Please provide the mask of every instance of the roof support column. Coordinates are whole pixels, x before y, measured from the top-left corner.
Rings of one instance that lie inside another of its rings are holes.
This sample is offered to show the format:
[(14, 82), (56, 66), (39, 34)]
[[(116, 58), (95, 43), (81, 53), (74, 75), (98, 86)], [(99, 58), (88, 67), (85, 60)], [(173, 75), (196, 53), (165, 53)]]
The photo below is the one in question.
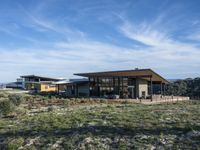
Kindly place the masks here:
[(57, 89), (58, 95), (60, 92), (59, 83), (58, 85), (57, 83)]
[(165, 94), (166, 90), (165, 92), (166, 88), (166, 84), (164, 82), (164, 90), (163, 94), (165, 97), (166, 93)]
[(97, 77), (97, 96), (100, 97), (100, 88), (99, 77)]
[(152, 98), (153, 94), (153, 86), (152, 88), (153, 85), (152, 80), (152, 76), (150, 76), (150, 89), (151, 101), (153, 101), (153, 96)]
[(89, 76), (88, 80), (89, 78), (89, 86), (88, 84), (89, 88), (89, 98), (91, 95), (91, 80)]
[(120, 77), (118, 77), (118, 91), (120, 97)]
[(113, 82), (113, 94), (116, 95), (115, 90), (115, 77), (112, 78)]
[(78, 89), (78, 85), (76, 84), (75, 83), (76, 91), (76, 95), (78, 98), (79, 94)]

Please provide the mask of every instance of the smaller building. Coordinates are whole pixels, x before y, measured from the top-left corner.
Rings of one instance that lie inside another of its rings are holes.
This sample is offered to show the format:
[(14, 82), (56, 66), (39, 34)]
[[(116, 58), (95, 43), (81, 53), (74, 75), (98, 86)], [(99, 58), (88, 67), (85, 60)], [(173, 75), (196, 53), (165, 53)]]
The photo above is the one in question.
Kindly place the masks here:
[(6, 88), (20, 89), (23, 89), (23, 83), (22, 78), (19, 78), (15, 81), (17, 82), (11, 82), (6, 84)]
[(62, 80), (62, 79), (53, 78), (40, 76), (32, 75), (27, 75), (25, 76), (21, 76), (22, 80), (23, 87), (26, 91), (27, 90), (35, 92), (57, 92), (57, 86), (54, 84), (52, 83)]
[(64, 80), (56, 82), (53, 83), (57, 86), (57, 88), (59, 93), (66, 93), (67, 96), (78, 97), (88, 97), (89, 95), (89, 80), (85, 78), (80, 78), (82, 79), (74, 79)]
[(2, 83), (0, 83), (0, 89), (5, 89), (6, 88), (6, 84)]

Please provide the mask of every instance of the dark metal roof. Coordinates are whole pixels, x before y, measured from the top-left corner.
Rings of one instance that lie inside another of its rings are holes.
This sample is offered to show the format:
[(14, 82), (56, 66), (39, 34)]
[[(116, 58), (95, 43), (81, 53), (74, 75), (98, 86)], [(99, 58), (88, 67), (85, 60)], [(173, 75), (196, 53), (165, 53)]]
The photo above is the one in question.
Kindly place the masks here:
[(44, 79), (54, 81), (59, 81), (61, 79), (47, 77), (34, 75), (23, 75), (25, 76), (21, 76), (21, 78), (38, 78), (43, 79), (46, 80)]
[(152, 70), (150, 69), (136, 69), (134, 70), (124, 70), (114, 71), (98, 72), (82, 73), (77, 73), (73, 75), (76, 75), (86, 77), (138, 77), (148, 80), (152, 79), (152, 81), (156, 81), (165, 83), (169, 83), (169, 81), (168, 81), (164, 78)]

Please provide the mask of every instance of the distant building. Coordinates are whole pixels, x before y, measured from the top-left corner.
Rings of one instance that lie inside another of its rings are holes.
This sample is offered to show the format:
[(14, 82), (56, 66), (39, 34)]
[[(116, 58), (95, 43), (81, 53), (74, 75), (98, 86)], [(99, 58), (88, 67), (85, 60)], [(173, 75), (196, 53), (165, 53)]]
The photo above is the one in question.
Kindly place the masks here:
[(154, 71), (150, 69), (140, 69), (136, 68), (135, 70), (110, 71), (103, 72), (79, 73), (73, 74), (80, 76), (85, 77), (80, 79), (71, 79), (67, 80), (38, 76), (33, 75), (21, 76), (21, 79), (18, 79), (18, 83), (20, 83), (21, 87), (27, 90), (37, 92), (53, 92), (64, 93), (68, 96), (77, 97), (111, 97), (113, 96), (123, 98), (130, 98), (134, 99), (141, 98), (149, 98), (156, 94), (163, 95), (165, 94), (165, 85), (169, 83), (168, 81)]
[(2, 89), (6, 88), (6, 84), (2, 83), (0, 83), (0, 89)]
[(21, 78), (18, 78), (16, 82), (11, 82), (6, 84), (6, 88), (20, 89), (23, 89), (23, 82)]
[(57, 86), (54, 84), (52, 83), (62, 80), (62, 79), (53, 78), (40, 76), (32, 75), (27, 75), (25, 76), (21, 76), (23, 88), (26, 90), (32, 91), (35, 92), (57, 92)]

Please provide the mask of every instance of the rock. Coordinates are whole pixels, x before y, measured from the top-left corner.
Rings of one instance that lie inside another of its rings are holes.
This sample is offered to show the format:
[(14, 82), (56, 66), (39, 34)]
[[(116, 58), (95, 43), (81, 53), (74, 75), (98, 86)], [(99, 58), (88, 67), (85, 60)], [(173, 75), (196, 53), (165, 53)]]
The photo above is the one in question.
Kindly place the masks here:
[(160, 142), (164, 145), (167, 143), (165, 139), (161, 139)]
[(38, 140), (40, 139), (40, 136), (33, 139), (30, 139), (24, 147), (27, 147), (28, 145), (28, 147), (32, 145)]
[(156, 148), (156, 147), (152, 145), (150, 148), (150, 150), (155, 150)]
[(142, 140), (147, 140), (149, 137), (150, 136), (144, 135), (136, 135), (134, 138)]
[(62, 144), (63, 140), (62, 138), (57, 141), (56, 142), (56, 143), (52, 145), (53, 150), (54, 149), (58, 149), (59, 148), (60, 150), (61, 146), (60, 144)]
[(84, 142), (87, 143), (91, 143), (92, 142), (92, 138), (90, 137), (86, 138), (85, 138)]
[(107, 143), (111, 143), (113, 141), (109, 138), (104, 138), (103, 137), (102, 142)]
[(144, 140), (148, 139), (148, 136), (147, 135), (143, 135), (139, 138), (142, 140), (143, 140), (146, 139)]

